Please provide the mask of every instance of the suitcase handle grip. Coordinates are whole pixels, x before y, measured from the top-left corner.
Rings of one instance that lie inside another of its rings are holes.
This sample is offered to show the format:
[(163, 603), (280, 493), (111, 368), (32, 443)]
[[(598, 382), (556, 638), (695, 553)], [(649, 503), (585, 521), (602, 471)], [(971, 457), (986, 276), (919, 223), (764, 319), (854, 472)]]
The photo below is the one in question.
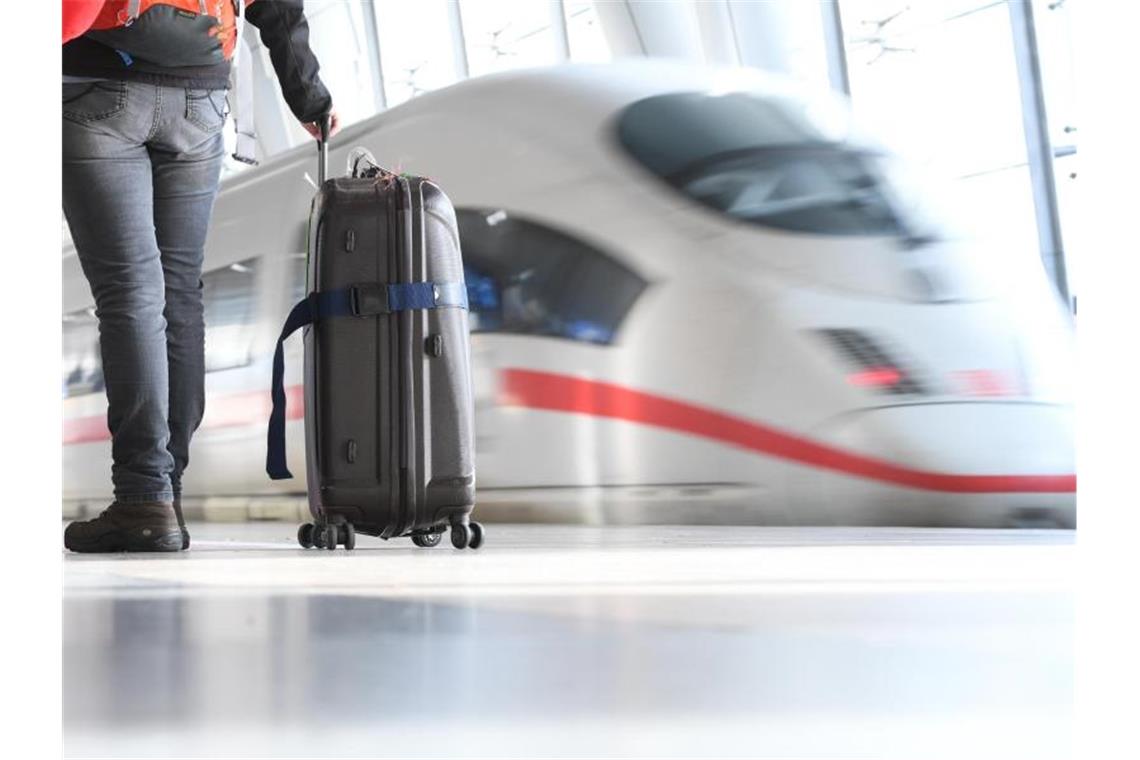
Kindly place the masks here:
[(327, 177), (328, 171), (328, 147), (329, 135), (331, 127), (331, 114), (324, 114), (319, 120), (318, 157), (319, 162), (318, 167), (318, 185), (323, 185)]

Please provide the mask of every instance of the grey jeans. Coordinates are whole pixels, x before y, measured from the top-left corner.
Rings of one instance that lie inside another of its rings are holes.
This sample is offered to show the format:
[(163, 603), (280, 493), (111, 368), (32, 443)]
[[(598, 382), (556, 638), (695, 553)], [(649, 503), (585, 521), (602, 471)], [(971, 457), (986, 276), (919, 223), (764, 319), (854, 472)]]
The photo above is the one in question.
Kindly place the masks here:
[(182, 474), (189, 461), (189, 445), (204, 412), (204, 331), (201, 274), (205, 239), (217, 188), (223, 152), (224, 91), (193, 90), (108, 80), (63, 84), (62, 129), (63, 206), (79, 258), (96, 304), (112, 446), (114, 498), (122, 502), (169, 501), (180, 492)]

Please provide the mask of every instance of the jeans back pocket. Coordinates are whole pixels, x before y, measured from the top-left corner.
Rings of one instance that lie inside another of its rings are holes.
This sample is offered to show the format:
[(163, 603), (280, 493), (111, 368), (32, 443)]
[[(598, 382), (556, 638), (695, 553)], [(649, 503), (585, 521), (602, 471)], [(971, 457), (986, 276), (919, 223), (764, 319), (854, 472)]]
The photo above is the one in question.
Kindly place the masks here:
[(62, 87), (62, 110), (64, 118), (79, 122), (89, 122), (106, 119), (123, 111), (126, 106), (126, 82), (106, 80), (107, 81), (64, 83)]
[(188, 121), (207, 133), (214, 133), (220, 131), (224, 125), (227, 113), (226, 106), (226, 91), (222, 89), (186, 89), (186, 109), (185, 114)]

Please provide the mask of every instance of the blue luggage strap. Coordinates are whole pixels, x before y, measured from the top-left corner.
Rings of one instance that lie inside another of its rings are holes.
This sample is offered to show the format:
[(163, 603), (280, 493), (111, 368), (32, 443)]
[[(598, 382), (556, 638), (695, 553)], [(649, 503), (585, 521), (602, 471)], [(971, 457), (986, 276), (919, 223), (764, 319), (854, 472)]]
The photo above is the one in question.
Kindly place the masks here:
[(277, 342), (273, 362), (271, 393), (272, 409), (268, 425), (266, 471), (272, 480), (293, 478), (287, 467), (285, 437), (286, 399), (284, 387), (284, 341), (298, 329), (331, 317), (369, 317), (403, 311), (432, 309), (450, 307), (469, 308), (465, 283), (461, 282), (430, 282), (356, 285), (337, 290), (311, 293), (293, 307), (287, 318)]

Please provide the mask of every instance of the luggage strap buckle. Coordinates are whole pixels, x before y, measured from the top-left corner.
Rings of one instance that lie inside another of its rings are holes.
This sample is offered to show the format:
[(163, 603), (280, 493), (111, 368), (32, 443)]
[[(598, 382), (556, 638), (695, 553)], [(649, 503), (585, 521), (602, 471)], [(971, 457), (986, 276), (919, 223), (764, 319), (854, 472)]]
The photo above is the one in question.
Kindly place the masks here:
[(407, 283), (361, 283), (347, 288), (348, 300), (348, 312), (357, 317), (380, 315), (412, 310), (428, 310), (447, 307), (469, 308), (464, 282), (428, 282)]
[(350, 288), (350, 297), (351, 313), (355, 316), (371, 316), (391, 313), (388, 284), (373, 284), (357, 284)]

